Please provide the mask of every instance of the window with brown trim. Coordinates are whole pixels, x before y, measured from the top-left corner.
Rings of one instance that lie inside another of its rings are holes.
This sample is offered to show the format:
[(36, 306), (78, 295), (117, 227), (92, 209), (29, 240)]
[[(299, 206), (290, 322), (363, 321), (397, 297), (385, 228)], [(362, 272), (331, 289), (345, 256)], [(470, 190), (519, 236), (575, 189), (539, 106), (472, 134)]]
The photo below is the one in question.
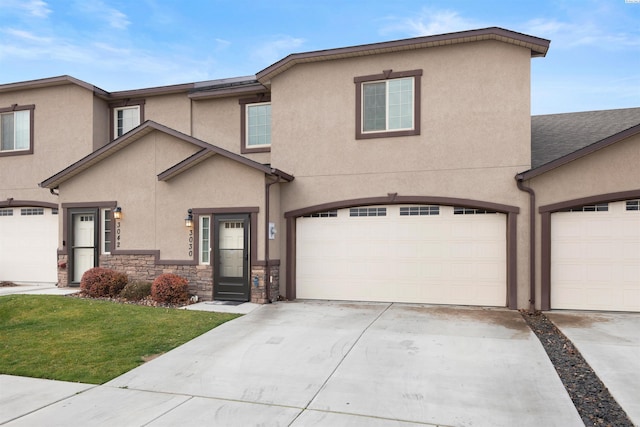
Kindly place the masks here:
[(396, 72), (389, 70), (385, 70), (380, 74), (364, 76), (354, 78), (356, 89), (356, 139), (360, 139), (420, 135), (420, 94), (422, 70), (415, 70)]
[(241, 153), (270, 152), (271, 146), (271, 103), (269, 94), (261, 94), (252, 98), (239, 99), (241, 111)]
[(110, 110), (110, 139), (115, 139), (123, 135), (141, 124), (144, 120), (144, 100), (126, 100), (109, 104)]
[(0, 108), (0, 156), (33, 154), (33, 122), (35, 105), (28, 105), (20, 106), (15, 104), (9, 107)]

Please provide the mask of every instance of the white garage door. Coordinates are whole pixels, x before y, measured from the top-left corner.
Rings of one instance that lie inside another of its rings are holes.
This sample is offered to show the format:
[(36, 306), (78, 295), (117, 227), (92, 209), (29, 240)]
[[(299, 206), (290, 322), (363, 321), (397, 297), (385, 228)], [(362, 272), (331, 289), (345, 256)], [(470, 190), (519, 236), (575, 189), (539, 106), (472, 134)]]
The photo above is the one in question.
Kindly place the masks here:
[(57, 283), (57, 261), (58, 215), (53, 213), (51, 208), (24, 207), (20, 208), (0, 208), (0, 281), (9, 281), (19, 283)]
[(622, 311), (640, 311), (640, 202), (635, 200), (588, 206), (569, 212), (560, 212), (551, 214), (551, 307), (557, 309), (576, 309)]
[(322, 213), (297, 219), (297, 240), (296, 287), (297, 299), (321, 299), (502, 306), (506, 306), (506, 215), (479, 210), (441, 206), (401, 206), (395, 205), (344, 209)]

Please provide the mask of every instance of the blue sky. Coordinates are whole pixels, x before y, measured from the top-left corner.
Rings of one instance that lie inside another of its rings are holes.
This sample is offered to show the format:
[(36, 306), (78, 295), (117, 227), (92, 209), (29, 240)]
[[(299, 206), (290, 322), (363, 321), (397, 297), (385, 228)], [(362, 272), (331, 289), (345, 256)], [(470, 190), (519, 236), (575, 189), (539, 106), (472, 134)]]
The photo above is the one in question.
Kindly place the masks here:
[(496, 26), (552, 40), (547, 57), (532, 59), (532, 115), (640, 106), (640, 0), (437, 0), (433, 1), (343, 0), (253, 0), (136, 0), (0, 0), (0, 84), (68, 74), (109, 91), (114, 91), (251, 75), (291, 53), (311, 51)]

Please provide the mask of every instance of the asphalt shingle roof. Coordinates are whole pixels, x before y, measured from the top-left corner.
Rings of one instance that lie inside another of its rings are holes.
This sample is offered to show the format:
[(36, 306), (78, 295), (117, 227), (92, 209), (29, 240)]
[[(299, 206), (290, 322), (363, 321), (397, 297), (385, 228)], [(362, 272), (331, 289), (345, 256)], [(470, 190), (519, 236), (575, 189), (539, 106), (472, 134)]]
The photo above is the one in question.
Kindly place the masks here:
[(636, 125), (640, 124), (640, 108), (593, 111), (532, 116), (531, 131), (532, 169), (543, 165)]

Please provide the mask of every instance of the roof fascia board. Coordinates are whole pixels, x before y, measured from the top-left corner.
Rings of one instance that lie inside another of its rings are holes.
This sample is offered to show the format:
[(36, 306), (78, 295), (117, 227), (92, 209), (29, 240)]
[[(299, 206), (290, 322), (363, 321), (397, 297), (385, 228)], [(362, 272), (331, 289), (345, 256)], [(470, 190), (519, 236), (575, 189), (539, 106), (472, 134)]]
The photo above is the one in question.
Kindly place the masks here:
[(75, 78), (67, 75), (53, 77), (12, 83), (0, 85), (0, 93), (5, 92), (33, 89), (65, 85), (70, 84), (74, 84), (90, 91), (101, 97), (108, 96), (107, 92), (99, 88), (81, 80)]
[(187, 83), (185, 84), (180, 84), (139, 89), (120, 91), (112, 92), (108, 95), (110, 99), (135, 98), (139, 97), (159, 95), (164, 95), (180, 93), (187, 93), (194, 88), (194, 83)]
[(540, 166), (538, 168), (532, 169), (516, 175), (516, 179), (521, 180), (529, 180), (549, 171), (557, 168), (616, 143), (636, 135), (640, 134), (640, 124), (637, 125), (610, 136), (564, 156)]
[(267, 85), (272, 78), (298, 63), (314, 62), (327, 60), (385, 53), (406, 50), (431, 47), (484, 40), (497, 40), (531, 49), (531, 56), (545, 56), (550, 44), (549, 40), (536, 37), (496, 27), (482, 29), (451, 33), (385, 42), (333, 49), (292, 54), (288, 56), (257, 73), (257, 79), (263, 84)]
[(268, 88), (259, 83), (250, 85), (231, 87), (226, 87), (218, 89), (200, 90), (191, 93), (187, 96), (192, 99), (209, 99), (226, 97), (238, 95), (252, 94), (264, 92), (268, 92)]
[(182, 161), (157, 175), (158, 181), (167, 181), (176, 176), (180, 174), (184, 171), (216, 154), (211, 151), (203, 148), (203, 149), (199, 151)]

